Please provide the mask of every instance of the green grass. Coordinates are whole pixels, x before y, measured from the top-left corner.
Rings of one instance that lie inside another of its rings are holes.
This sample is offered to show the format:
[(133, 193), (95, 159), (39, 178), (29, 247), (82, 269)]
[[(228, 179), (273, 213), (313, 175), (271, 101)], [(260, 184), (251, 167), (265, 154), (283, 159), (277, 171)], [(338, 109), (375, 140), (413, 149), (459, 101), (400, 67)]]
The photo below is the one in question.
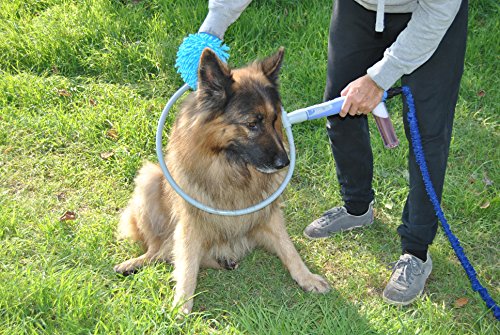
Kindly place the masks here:
[[(152, 0), (148, 1), (76, 0), (14, 0), (0, 2), (0, 334), (421, 334), (500, 334), (499, 325), (474, 291), (441, 230), (431, 249), (435, 266), (422, 298), (408, 308), (394, 308), (383, 303), (380, 294), (390, 274), (386, 264), (398, 258), (399, 244), (396, 229), (408, 187), (406, 165), (407, 146), (404, 139), (399, 102), (389, 103), (402, 145), (393, 151), (385, 150), (377, 134), (372, 137), (375, 157), (376, 223), (372, 228), (338, 235), (325, 241), (307, 241), (302, 235), (303, 228), (326, 209), (340, 202), (334, 167), (322, 120), (294, 126), (298, 156), (296, 171), (285, 195), (288, 230), (299, 252), (314, 271), (325, 275), (334, 289), (324, 297), (305, 293), (295, 284), (278, 259), (259, 250), (247, 256), (236, 271), (201, 271), (193, 315), (178, 321), (169, 308), (172, 297), (171, 266), (163, 264), (148, 267), (134, 276), (122, 278), (113, 273), (111, 266), (140, 252), (138, 245), (114, 240), (118, 214), (130, 197), (134, 175), (144, 160), (155, 160), (154, 138), (157, 119), (166, 100), (182, 83), (173, 66), (177, 47), (185, 36), (197, 30), (207, 12), (205, 1)], [(458, 105), (443, 204), (448, 219), (484, 285), (499, 302), (500, 138), (499, 134), (500, 6), (493, 0), (471, 1), (467, 59)], [(226, 35), (226, 42), (232, 47), (230, 63), (238, 66), (269, 54), (282, 45), (288, 48), (282, 74), (282, 97), (288, 111), (321, 101), (325, 79), (327, 39), (331, 7), (330, 1), (261, 1), (254, 1)], [(74, 221), (58, 220), (68, 209), (77, 213)], [(461, 297), (469, 300), (461, 309), (453, 304)], [(110, 152), (114, 154), (105, 160), (99, 155)]]

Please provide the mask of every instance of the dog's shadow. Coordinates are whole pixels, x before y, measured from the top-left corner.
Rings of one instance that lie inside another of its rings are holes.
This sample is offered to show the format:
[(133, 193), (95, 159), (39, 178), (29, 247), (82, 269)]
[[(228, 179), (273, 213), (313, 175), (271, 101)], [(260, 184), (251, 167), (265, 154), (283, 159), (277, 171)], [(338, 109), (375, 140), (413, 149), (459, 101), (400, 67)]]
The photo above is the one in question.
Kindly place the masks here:
[[(313, 333), (324, 334), (376, 334), (365, 317), (359, 314), (358, 308), (342, 297), (340, 293), (334, 290), (326, 294), (319, 294), (304, 292), (295, 282), (278, 258), (258, 248), (242, 260), (236, 270), (201, 270), (198, 278), (197, 295), (194, 301), (193, 312), (203, 312), (217, 320), (227, 320), (233, 325), (238, 325), (239, 330), (255, 334), (302, 334), (309, 334)], [(314, 273), (322, 274), (321, 269), (311, 268)]]

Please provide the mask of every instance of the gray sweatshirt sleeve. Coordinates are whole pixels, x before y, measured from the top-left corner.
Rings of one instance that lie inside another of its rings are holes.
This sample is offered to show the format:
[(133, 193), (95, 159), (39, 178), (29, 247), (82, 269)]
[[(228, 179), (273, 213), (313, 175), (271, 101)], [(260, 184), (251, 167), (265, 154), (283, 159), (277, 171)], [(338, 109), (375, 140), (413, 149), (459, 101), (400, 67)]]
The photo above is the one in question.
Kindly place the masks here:
[(223, 39), (225, 32), (230, 25), (237, 20), (240, 15), (252, 0), (209, 0), (209, 12), (198, 32), (203, 32), (211, 34)]
[(382, 88), (386, 90), (392, 86), (399, 78), (406, 74), (409, 74), (426, 62), (432, 55), (437, 48), (443, 37), (453, 21), (460, 7), (461, 0), (420, 0), (418, 6), (414, 12), (407, 26), (400, 34), (394, 43), (386, 50), (382, 59), (367, 70), (367, 74)]

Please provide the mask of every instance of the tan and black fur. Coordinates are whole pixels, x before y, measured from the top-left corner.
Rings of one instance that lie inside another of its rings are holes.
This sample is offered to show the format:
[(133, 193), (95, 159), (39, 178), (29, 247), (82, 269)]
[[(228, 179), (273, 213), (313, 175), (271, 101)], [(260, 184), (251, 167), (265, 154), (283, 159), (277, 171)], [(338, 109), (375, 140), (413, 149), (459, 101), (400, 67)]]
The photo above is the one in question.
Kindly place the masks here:
[[(198, 90), (190, 94), (184, 102), (174, 125), (167, 148), (166, 161), (172, 176), (187, 194), (209, 206), (222, 209), (241, 209), (258, 203), (275, 191), (283, 179), (289, 161), (283, 142), (281, 115), (281, 103), (278, 91), (277, 80), (284, 53), (283, 48), (272, 56), (240, 69), (230, 69), (218, 59), (212, 51), (206, 49), (201, 56), (198, 75)], [(286, 231), (282, 212), (278, 200), (258, 212), (236, 217), (214, 215), (197, 209), (190, 205), (173, 191), (157, 165), (148, 162), (139, 172), (135, 180), (136, 185), (132, 199), (122, 215), (119, 227), (119, 235), (143, 242), (146, 250), (144, 254), (115, 266), (115, 271), (125, 274), (131, 273), (151, 261), (167, 261), (174, 264), (173, 276), (176, 283), (174, 305), (182, 304), (181, 311), (188, 314), (192, 308), (192, 297), (195, 291), (199, 267), (235, 269), (238, 260), (255, 247), (261, 247), (277, 255), (289, 271), (292, 277), (304, 290), (323, 293), (329, 291), (329, 285), (322, 277), (311, 273), (300, 258)]]

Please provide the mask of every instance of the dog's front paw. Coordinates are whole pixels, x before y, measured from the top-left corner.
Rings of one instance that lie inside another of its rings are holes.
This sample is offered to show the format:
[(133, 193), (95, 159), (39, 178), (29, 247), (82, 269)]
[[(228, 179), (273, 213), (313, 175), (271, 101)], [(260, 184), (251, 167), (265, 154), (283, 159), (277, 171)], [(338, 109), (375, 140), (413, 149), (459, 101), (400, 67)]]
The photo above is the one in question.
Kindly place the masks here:
[(193, 305), (193, 300), (191, 299), (187, 301), (185, 301), (182, 305), (178, 305), (184, 300), (181, 300), (181, 298), (175, 298), (173, 303), (172, 306), (173, 310), (178, 309), (179, 314), (178, 317), (181, 318), (186, 315), (191, 313)]
[(133, 261), (134, 260), (128, 260), (126, 261), (114, 266), (114, 271), (124, 276), (127, 276), (135, 273), (138, 271), (139, 267), (137, 267)]
[(330, 286), (329, 284), (322, 276), (310, 273), (309, 274), (299, 281), (298, 282), (298, 283), (304, 291), (308, 292), (321, 293), (326, 293), (330, 291)]

